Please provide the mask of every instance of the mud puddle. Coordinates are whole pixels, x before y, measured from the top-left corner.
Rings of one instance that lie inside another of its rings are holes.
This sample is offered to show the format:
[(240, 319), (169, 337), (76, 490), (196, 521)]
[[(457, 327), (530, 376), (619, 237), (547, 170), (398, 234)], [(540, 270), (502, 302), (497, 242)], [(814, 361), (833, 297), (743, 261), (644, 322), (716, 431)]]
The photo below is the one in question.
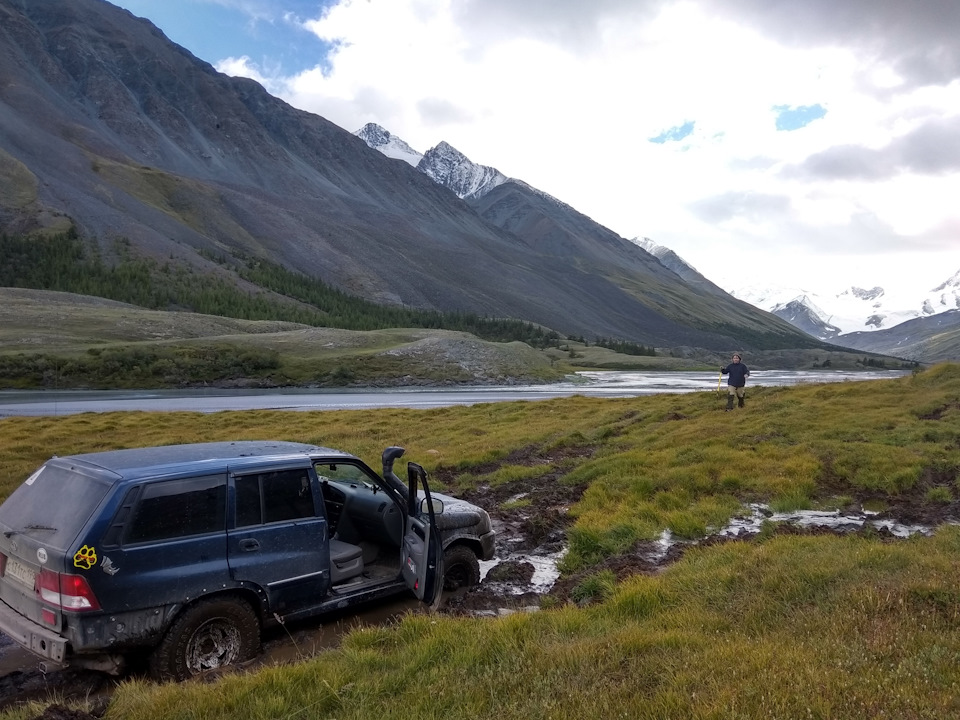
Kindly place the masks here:
[[(829, 511), (803, 510), (788, 512), (774, 512), (768, 506), (760, 504), (751, 504), (746, 507), (747, 512), (741, 517), (737, 518), (717, 534), (722, 537), (743, 537), (759, 533), (764, 522), (781, 523), (801, 528), (815, 528), (828, 530), (838, 533), (857, 532), (870, 529), (899, 538), (905, 538), (916, 534), (931, 535), (935, 526), (920, 523), (904, 522), (892, 517), (886, 512), (868, 510), (861, 506), (858, 510), (835, 510)], [(954, 522), (946, 519), (939, 524)]]

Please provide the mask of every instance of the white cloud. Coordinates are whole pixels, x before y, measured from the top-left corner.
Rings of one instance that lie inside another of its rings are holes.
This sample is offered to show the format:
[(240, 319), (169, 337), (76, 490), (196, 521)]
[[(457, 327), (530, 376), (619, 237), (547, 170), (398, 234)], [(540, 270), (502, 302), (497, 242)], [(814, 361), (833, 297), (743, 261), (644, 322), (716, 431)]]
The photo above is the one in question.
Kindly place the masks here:
[(878, 63), (894, 72), (906, 88), (949, 82), (960, 76), (960, 5), (953, 0), (912, 0), (908, 2), (878, 2), (874, 0), (808, 0), (792, 3), (763, 0), (717, 0), (711, 4), (723, 16), (747, 23), (783, 43), (805, 48), (832, 45), (851, 48), (868, 61), (866, 68)]
[(277, 82), (276, 78), (268, 77), (261, 73), (260, 68), (247, 56), (237, 57), (231, 57), (221, 60), (215, 66), (218, 71), (227, 75), (241, 77), (246, 77), (255, 80), (269, 90), (272, 88), (279, 88), (282, 92), (283, 84)]
[(859, 145), (844, 145), (834, 146), (806, 158), (802, 165), (787, 171), (798, 176), (813, 179), (851, 179), (869, 181), (887, 180), (903, 173), (944, 176), (960, 173), (960, 115), (954, 117), (929, 119), (909, 132), (891, 139), (883, 148), (872, 148)]
[[(336, 48), (313, 69), (291, 78), (271, 78), (244, 58), (219, 64), (226, 73), (250, 75), (296, 106), (318, 113), (352, 132), (368, 122), (377, 122), (421, 152), (444, 140), (471, 157), (556, 196), (627, 238), (642, 235), (669, 246), (712, 278), (735, 258), (745, 272), (819, 274), (833, 263), (861, 256), (857, 269), (906, 274), (929, 271), (924, 258), (945, 262), (945, 277), (960, 269), (960, 153), (960, 3), (950, 0), (883, 3), (865, 0), (772, 3), (767, 0), (530, 0), (342, 0), (304, 26)], [(784, 108), (821, 107), (824, 116), (792, 132), (777, 131), (776, 120)], [(691, 134), (659, 145), (648, 139), (692, 121)]]

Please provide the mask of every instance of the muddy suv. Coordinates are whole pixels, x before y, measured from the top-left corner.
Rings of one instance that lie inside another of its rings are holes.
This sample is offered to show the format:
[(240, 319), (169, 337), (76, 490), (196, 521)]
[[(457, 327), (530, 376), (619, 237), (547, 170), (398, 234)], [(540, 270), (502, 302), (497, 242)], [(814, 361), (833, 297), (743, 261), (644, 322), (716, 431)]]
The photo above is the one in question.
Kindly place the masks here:
[(403, 448), (384, 450), (382, 478), (354, 455), (327, 448), (288, 442), (244, 441), (141, 448), (53, 458), (31, 475), (0, 507), (0, 629), (52, 667), (70, 665), (118, 672), (130, 654), (148, 652), (154, 676), (177, 680), (251, 658), (259, 652), (261, 630), (268, 625), (315, 616), (393, 593), (410, 592), (429, 604), (439, 595), (444, 557), (448, 559), (447, 583), (453, 585), (479, 582), (478, 558), (492, 558), (494, 539), (488, 514), (476, 506), (429, 491), (426, 472), (409, 462), (406, 483), (394, 474), (393, 465)]

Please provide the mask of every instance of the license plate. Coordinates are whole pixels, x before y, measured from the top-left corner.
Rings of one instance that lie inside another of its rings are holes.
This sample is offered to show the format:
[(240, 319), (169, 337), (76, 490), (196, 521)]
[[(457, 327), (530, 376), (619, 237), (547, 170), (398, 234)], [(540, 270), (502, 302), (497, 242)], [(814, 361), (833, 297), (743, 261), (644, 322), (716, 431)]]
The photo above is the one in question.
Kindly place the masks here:
[(28, 587), (32, 590), (34, 588), (36, 573), (31, 569), (13, 558), (9, 558), (6, 565), (5, 576), (11, 578)]

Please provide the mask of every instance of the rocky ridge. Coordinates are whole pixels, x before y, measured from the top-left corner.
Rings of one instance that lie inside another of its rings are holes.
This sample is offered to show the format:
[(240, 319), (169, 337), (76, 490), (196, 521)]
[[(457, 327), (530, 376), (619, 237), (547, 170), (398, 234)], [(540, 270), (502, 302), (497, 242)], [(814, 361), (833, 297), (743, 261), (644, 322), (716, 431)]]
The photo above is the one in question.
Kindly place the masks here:
[(442, 142), (427, 151), (417, 166), (419, 170), (436, 182), (452, 190), (462, 199), (481, 198), (494, 188), (508, 181), (508, 178), (495, 168), (474, 163), (464, 155), (446, 142)]

